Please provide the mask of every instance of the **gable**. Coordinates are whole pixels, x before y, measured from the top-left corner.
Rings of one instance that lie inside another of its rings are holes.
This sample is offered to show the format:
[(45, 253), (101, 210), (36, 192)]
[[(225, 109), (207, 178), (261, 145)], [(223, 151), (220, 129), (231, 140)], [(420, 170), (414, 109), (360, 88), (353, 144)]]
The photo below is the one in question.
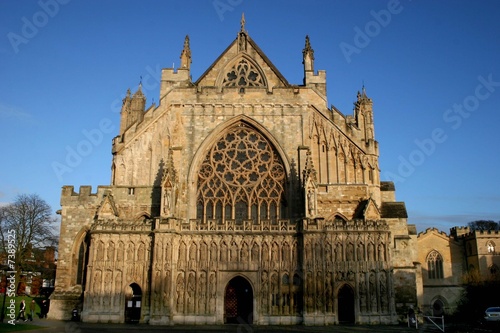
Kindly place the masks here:
[(119, 216), (118, 210), (114, 201), (113, 196), (109, 193), (104, 195), (104, 197), (98, 209), (97, 208), (96, 216), (101, 219), (104, 218), (115, 218)]
[(216, 87), (220, 90), (233, 87), (240, 88), (264, 88), (269, 91), (276, 87), (289, 87), (290, 85), (284, 77), (246, 32), (242, 30), (239, 32), (237, 37), (203, 74), (200, 77), (195, 83), (196, 86), (203, 87)]

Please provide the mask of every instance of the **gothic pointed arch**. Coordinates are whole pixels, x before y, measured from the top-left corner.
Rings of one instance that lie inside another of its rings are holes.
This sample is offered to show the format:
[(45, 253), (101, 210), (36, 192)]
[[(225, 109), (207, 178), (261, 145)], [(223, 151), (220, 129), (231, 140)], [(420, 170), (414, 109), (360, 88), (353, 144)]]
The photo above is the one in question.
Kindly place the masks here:
[(134, 219), (137, 222), (142, 222), (152, 219), (151, 214), (146, 211), (143, 211), (137, 214), (136, 215)]
[(443, 269), (443, 258), (441, 254), (437, 251), (433, 250), (428, 253), (426, 261), (427, 261), (428, 278), (431, 279), (442, 279), (444, 278)]
[(348, 223), (346, 222), (350, 220), (345, 216), (345, 215), (339, 212), (337, 212), (334, 214), (328, 219), (330, 219), (334, 221), (341, 221), (343, 223)]
[(177, 177), (177, 173), (175, 169), (172, 157), (172, 152), (170, 149), (161, 183), (162, 189), (161, 212), (161, 216), (172, 216), (178, 194), (178, 187), (177, 185), (178, 181)]
[(103, 199), (96, 212), (96, 215), (97, 219), (104, 219), (102, 218), (111, 219), (115, 219), (119, 217), (119, 213), (116, 205), (114, 199), (113, 195), (109, 192), (107, 192), (103, 197)]
[(249, 88), (255, 87), (266, 88), (268, 85), (266, 77), (260, 66), (249, 56), (245, 53), (239, 53), (235, 58), (231, 60), (219, 74), (216, 85), (221, 88), (226, 87)]
[(70, 274), (74, 279), (73, 284), (82, 286), (82, 292), (85, 287), (85, 280), (87, 271), (87, 267), (89, 255), (90, 243), (90, 231), (88, 227), (84, 227), (77, 234), (73, 243), (72, 250), (72, 256), (71, 269), (73, 273)]
[(200, 154), (196, 171), (192, 175), (196, 190), (196, 218), (206, 223), (210, 219), (216, 219), (221, 223), (232, 220), (239, 224), (248, 219), (258, 224), (261, 220), (276, 220), (287, 217), (286, 207), (287, 199), (286, 188), (288, 169), (282, 154), (267, 134), (250, 122), (241, 120), (226, 125), (224, 129), (213, 131), (218, 134), (210, 139), (210, 144), (206, 144)]

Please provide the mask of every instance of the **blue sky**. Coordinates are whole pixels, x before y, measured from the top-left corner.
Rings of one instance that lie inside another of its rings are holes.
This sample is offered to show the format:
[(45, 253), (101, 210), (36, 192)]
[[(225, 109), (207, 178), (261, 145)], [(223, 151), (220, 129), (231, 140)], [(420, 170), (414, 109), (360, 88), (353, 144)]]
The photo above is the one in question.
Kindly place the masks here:
[(190, 36), (193, 60), (191, 73), (194, 82), (233, 40), (240, 28), (241, 13), (245, 12), (246, 30), (290, 83), (301, 84), (303, 76), (302, 53), (305, 35), (309, 35), (315, 54), (315, 69), (327, 70), (328, 101), (345, 114), (351, 114), (357, 91), (364, 85), (374, 104), (375, 133), (380, 149), (380, 164), (382, 179), (395, 181), (397, 200), (406, 202), (410, 223), (416, 224), (419, 231), (433, 226), (449, 233), (449, 228), (480, 219), (500, 220), (500, 147), (498, 143), (500, 115), (500, 4), (496, 1), (285, 1), (231, 0), (150, 1), (45, 0), (35, 1), (1, 0), (0, 5), (0, 131), (2, 162), (0, 166), (0, 203), (9, 203), (19, 194), (37, 193), (57, 211), (62, 185), (92, 185), (93, 189), (110, 183), (111, 140), (118, 132), (121, 100), (128, 88), (135, 90), (141, 79), (149, 104), (158, 100), (160, 69), (178, 65), (185, 34)]

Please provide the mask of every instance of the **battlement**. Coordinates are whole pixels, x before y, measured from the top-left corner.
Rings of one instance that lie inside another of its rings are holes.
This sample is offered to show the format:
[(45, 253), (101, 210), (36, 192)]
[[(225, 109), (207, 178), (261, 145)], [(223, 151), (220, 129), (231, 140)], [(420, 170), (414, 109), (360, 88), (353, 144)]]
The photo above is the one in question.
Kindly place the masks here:
[(440, 230), (434, 227), (430, 227), (432, 228), (428, 228), (424, 231), (417, 234), (419, 235), (416, 237), (420, 237), (429, 233), (430, 233), (434, 232), (439, 234), (443, 236), (448, 238), (450, 236), (445, 232)]
[(73, 204), (76, 202), (82, 203), (86, 203), (95, 202), (100, 197), (101, 197), (105, 190), (109, 189), (109, 186), (99, 186), (96, 193), (92, 193), (92, 186), (85, 185), (79, 187), (79, 192), (75, 192), (74, 186), (63, 186), (61, 196), (61, 205)]
[(172, 81), (176, 82), (188, 80), (191, 78), (189, 76), (190, 72), (188, 69), (180, 68), (176, 70), (173, 68), (164, 68), (163, 70), (162, 68), (161, 79), (163, 81)]
[(457, 226), (450, 229), (450, 235), (456, 238), (457, 238), (470, 233), (470, 228), (468, 227), (457, 227)]
[(477, 230), (473, 232), (477, 233), (475, 234), (484, 235), (497, 235), (499, 234), (499, 230)]
[(176, 70), (173, 68), (162, 68), (161, 80), (160, 93), (160, 98), (166, 93), (168, 89), (174, 86), (179, 86), (180, 83), (185, 82), (189, 82), (191, 81), (189, 69), (180, 68)]
[(67, 185), (62, 187), (62, 192), (61, 197), (73, 197), (77, 196), (82, 197), (94, 196), (98, 196), (98, 193), (104, 191), (104, 190), (109, 188), (109, 186), (98, 186), (97, 191), (96, 193), (92, 193), (92, 186), (88, 185), (84, 185), (80, 186), (79, 191), (80, 192), (75, 192), (74, 190), (74, 186), (70, 185)]
[(326, 83), (326, 70), (318, 70), (317, 73), (315, 73), (311, 71), (306, 71), (306, 82), (309, 83)]

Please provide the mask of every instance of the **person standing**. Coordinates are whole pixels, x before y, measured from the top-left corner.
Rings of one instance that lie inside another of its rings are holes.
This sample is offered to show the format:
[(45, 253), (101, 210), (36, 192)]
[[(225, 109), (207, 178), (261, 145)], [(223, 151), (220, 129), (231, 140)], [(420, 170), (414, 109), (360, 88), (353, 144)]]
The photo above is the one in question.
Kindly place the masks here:
[(27, 320), (25, 317), (25, 311), (26, 307), (24, 299), (22, 299), (19, 308), (19, 312), (17, 317), (17, 321), (19, 321), (22, 317), (22, 319), (25, 323)]
[(30, 312), (30, 321), (33, 321), (35, 313), (36, 304), (34, 299), (33, 298), (29, 306)]
[(42, 302), (41, 311), (41, 318), (47, 318), (48, 309), (48, 305), (47, 300), (43, 300)]

